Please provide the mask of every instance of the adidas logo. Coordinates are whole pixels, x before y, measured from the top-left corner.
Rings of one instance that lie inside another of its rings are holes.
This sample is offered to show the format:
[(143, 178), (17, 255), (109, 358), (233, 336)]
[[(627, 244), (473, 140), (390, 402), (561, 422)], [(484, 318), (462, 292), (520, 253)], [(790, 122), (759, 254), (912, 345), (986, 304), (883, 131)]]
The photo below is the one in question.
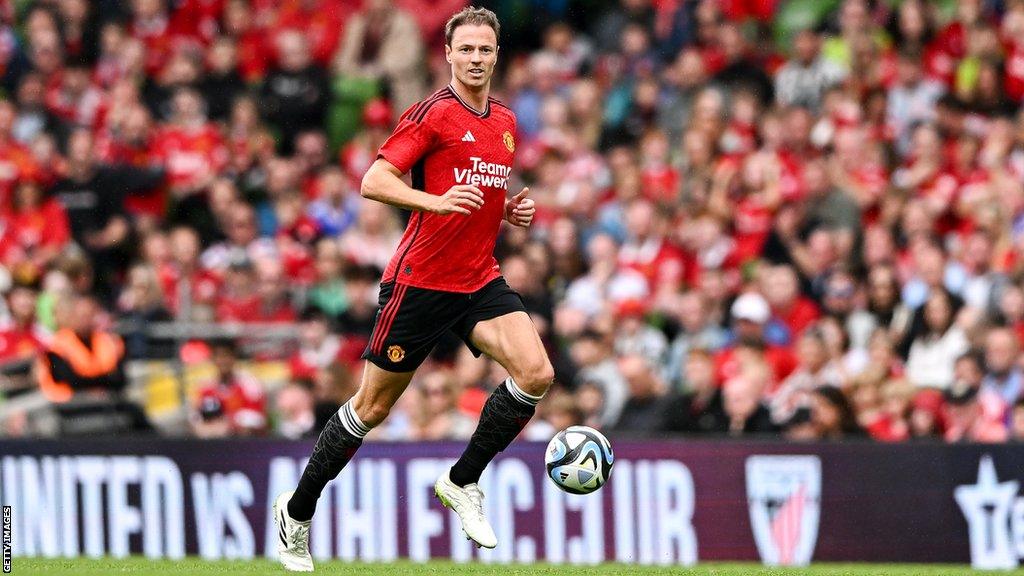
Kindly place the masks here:
[(474, 137), (471, 132), (467, 130), (466, 134), (463, 136), (462, 141), (467, 142), (474, 142), (476, 141)]

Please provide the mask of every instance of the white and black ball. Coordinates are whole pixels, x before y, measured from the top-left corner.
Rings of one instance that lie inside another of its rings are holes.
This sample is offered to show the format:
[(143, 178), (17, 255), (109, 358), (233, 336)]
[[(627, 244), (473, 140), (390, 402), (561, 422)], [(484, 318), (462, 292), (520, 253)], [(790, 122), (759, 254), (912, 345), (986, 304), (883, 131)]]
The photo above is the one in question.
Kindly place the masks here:
[(588, 494), (595, 491), (606, 483), (610, 475), (614, 459), (613, 452), (609, 442), (601, 433), (592, 428), (584, 426), (572, 426), (556, 434), (548, 444), (545, 455), (547, 475), (560, 489), (573, 494)]

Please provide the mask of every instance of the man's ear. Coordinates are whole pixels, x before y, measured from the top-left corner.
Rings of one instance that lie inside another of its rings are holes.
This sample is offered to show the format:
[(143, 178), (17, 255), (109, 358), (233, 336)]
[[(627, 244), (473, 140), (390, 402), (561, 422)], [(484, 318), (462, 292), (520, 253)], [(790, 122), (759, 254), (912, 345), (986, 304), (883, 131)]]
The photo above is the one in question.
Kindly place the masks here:
[(452, 50), (450, 45), (446, 44), (445, 47), (445, 54), (446, 60), (450, 65), (451, 63), (451, 59), (450, 55)]

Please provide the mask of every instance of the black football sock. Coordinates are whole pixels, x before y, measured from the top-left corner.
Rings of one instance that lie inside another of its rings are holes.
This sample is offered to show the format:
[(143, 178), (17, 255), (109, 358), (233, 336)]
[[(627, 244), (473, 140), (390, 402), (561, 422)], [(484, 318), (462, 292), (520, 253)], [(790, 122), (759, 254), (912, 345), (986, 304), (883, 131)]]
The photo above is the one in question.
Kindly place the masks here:
[(363, 424), (353, 410), (350, 401), (344, 405), (331, 417), (318, 439), (296, 489), (288, 504), (288, 513), (291, 518), (300, 521), (307, 521), (313, 517), (317, 502), (326, 484), (335, 478), (355, 454), (370, 428)]
[(449, 477), (454, 484), (461, 487), (478, 482), (484, 469), (496, 455), (507, 447), (530, 421), (541, 397), (529, 395), (522, 391), (512, 378), (509, 378), (490, 395), (483, 408), (477, 427), (466, 449), (458, 461), (451, 468)]

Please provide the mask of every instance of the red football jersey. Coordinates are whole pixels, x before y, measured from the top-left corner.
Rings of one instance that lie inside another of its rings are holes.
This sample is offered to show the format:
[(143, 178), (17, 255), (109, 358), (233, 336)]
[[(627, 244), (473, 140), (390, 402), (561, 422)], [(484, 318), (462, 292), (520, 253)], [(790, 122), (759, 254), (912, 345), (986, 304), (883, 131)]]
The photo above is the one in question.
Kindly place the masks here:
[(475, 185), (484, 193), (484, 206), (468, 215), (458, 214), (440, 215), (420, 211), (413, 214), (397, 250), (386, 270), (382, 280), (427, 289), (465, 293), (475, 291), (501, 275), (493, 252), (502, 219), (515, 148), (516, 120), (513, 111), (491, 98), (483, 112), (474, 111), (448, 86), (406, 110), (394, 132), (380, 148), (378, 155), (405, 173), (411, 172), (413, 188), (441, 196), (456, 184)]
[(167, 172), (167, 179), (171, 186), (189, 185), (201, 180), (208, 174), (216, 174), (227, 164), (229, 153), (222, 135), (216, 125), (209, 123), (200, 128), (190, 129), (170, 126), (162, 130), (153, 140), (152, 156), (164, 164)]

